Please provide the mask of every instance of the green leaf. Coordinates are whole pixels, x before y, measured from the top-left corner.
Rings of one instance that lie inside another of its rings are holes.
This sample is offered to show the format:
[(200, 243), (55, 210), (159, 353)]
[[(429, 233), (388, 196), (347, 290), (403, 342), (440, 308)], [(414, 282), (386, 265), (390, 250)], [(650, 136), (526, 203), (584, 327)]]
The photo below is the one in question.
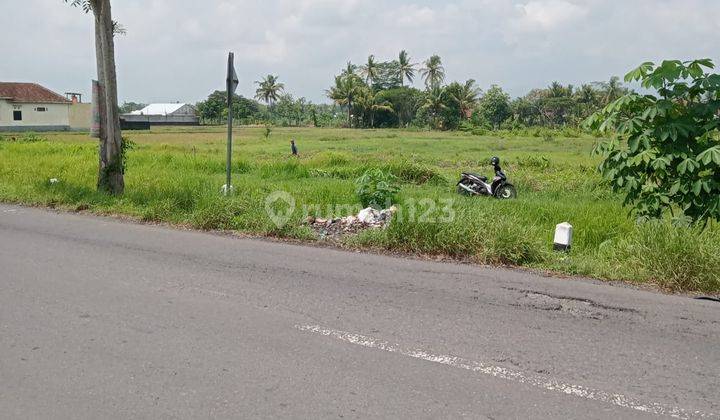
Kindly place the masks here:
[(708, 165), (712, 162), (720, 166), (720, 146), (714, 146), (704, 151), (697, 156), (698, 161), (700, 161), (706, 165)]
[(651, 71), (654, 66), (654, 62), (644, 62), (639, 66), (631, 71), (627, 74), (626, 74), (624, 79), (626, 82), (630, 82), (643, 79), (647, 73)]
[(690, 173), (694, 171), (696, 167), (699, 167), (699, 164), (694, 160), (690, 158), (687, 158), (681, 162), (678, 166), (677, 169), (679, 174), (682, 175), (686, 173), (686, 172), (690, 172)]
[(631, 153), (635, 153), (638, 150), (640, 139), (639, 137), (634, 137), (630, 139), (628, 143), (629, 149)]
[(702, 188), (702, 182), (701, 180), (698, 180), (694, 183), (692, 191), (696, 196), (699, 196)]

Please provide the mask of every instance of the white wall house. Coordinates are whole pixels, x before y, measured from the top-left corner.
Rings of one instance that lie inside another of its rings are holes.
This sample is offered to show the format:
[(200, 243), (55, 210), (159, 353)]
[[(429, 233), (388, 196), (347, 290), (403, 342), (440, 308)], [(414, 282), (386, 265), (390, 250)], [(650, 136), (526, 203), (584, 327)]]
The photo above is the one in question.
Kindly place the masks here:
[(148, 122), (152, 125), (199, 125), (199, 118), (197, 115), (196, 109), (193, 105), (185, 103), (159, 103), (155, 104), (150, 104), (141, 110), (122, 115), (121, 118), (128, 122)]
[(34, 83), (18, 83), (0, 82), (0, 131), (37, 131), (66, 130), (70, 129), (69, 115), (71, 102), (60, 95)]

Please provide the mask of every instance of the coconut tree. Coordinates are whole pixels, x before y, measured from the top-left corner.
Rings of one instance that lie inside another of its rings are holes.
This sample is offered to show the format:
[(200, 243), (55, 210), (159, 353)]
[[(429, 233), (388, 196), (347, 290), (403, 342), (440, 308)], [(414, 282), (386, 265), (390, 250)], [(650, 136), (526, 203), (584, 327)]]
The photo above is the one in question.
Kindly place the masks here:
[(357, 73), (357, 66), (355, 65), (350, 61), (348, 61), (345, 68), (342, 70), (341, 74), (342, 76), (351, 75), (356, 75)]
[(619, 77), (613, 75), (605, 85), (605, 91), (604, 100), (606, 105), (614, 101), (621, 96), (625, 92), (620, 81)]
[(86, 13), (93, 12), (95, 31), (96, 65), (98, 84), (98, 101), (97, 106), (100, 118), (99, 125), (99, 167), (97, 185), (98, 190), (114, 194), (122, 194), (124, 190), (124, 179), (123, 144), (119, 116), (119, 107), (117, 97), (117, 83), (114, 44), (114, 35), (126, 32), (118, 23), (112, 20), (110, 0), (64, 0), (64, 2), (83, 9)]
[(438, 128), (439, 124), (438, 125), (439, 115), (448, 107), (445, 103), (445, 89), (439, 86), (433, 86), (425, 93), (425, 97), (420, 109), (426, 112), (430, 117), (433, 128)]
[(362, 110), (364, 114), (368, 115), (369, 125), (372, 129), (374, 126), (374, 121), (375, 113), (379, 111), (385, 111), (395, 113), (391, 103), (382, 97), (382, 91), (375, 91), (367, 86), (361, 86), (357, 91), (356, 99), (355, 99), (357, 107)]
[(258, 86), (255, 97), (256, 99), (264, 101), (272, 108), (274, 104), (279, 98), (284, 88), (284, 84), (279, 82), (278, 76), (268, 75), (261, 81), (254, 81)]
[(404, 87), (405, 78), (410, 83), (412, 83), (415, 75), (415, 65), (411, 63), (410, 58), (408, 54), (405, 50), (402, 50), (399, 55), (398, 64), (399, 62), (398, 70), (399, 74), (398, 75), (401, 81), (401, 83)]
[(474, 84), (476, 83), (474, 79), (469, 79), (451, 94), (452, 99), (457, 103), (460, 110), (461, 119), (466, 119), (470, 117), (470, 111), (477, 105), (479, 96), (481, 92), (479, 88)]
[(444, 80), (445, 76), (445, 70), (442, 64), (441, 58), (437, 55), (434, 55), (424, 62), (424, 67), (420, 69), (420, 73), (425, 82), (426, 87), (429, 89), (439, 87)]
[(373, 81), (377, 78), (378, 72), (378, 64), (375, 60), (374, 55), (369, 55), (366, 64), (361, 67), (361, 73), (365, 78), (366, 84), (371, 85)]
[(598, 99), (596, 88), (589, 84), (582, 84), (579, 90), (576, 91), (575, 96), (575, 100), (577, 104), (576, 114), (577, 114), (579, 118), (584, 118), (590, 115), (597, 105)]
[(326, 91), (326, 95), (336, 103), (341, 106), (347, 106), (348, 118), (348, 126), (352, 127), (352, 108), (359, 89), (364, 85), (362, 81), (356, 74), (345, 74), (335, 77), (335, 85)]

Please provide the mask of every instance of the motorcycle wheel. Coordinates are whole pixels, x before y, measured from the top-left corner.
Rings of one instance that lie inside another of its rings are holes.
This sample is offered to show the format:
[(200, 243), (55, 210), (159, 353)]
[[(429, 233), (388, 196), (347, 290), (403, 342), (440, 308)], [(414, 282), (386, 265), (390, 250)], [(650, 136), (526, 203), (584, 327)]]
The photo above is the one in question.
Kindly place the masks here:
[(498, 189), (495, 194), (498, 199), (513, 199), (517, 197), (517, 192), (514, 186), (509, 184), (504, 184), (506, 185), (501, 185)]

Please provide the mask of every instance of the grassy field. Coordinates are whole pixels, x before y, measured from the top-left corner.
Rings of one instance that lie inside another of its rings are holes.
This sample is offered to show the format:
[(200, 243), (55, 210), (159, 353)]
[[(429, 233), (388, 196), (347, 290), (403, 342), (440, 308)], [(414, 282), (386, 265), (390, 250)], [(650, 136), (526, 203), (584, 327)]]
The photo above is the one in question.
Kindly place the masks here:
[[(394, 173), (403, 182), (399, 198), (400, 212), (387, 230), (370, 231), (345, 239), (346, 246), (455, 257), (481, 263), (518, 265), (600, 278), (655, 283), (668, 290), (720, 292), (720, 229), (715, 222), (706, 230), (675, 228), (666, 223), (636, 224), (617, 195), (611, 193), (595, 171), (596, 161), (589, 154), (596, 139), (571, 133), (498, 133), (490, 136), (422, 131), (315, 129), (275, 129), (267, 141), (263, 136), (264, 128), (237, 128), (234, 155), (234, 195), (227, 200), (218, 193), (224, 183), (225, 135), (223, 129), (205, 127), (188, 129), (172, 128), (126, 133), (136, 145), (129, 153), (125, 196), (111, 197), (95, 192), (97, 144), (85, 134), (57, 133), (43, 135), (48, 141), (0, 141), (0, 201), (132, 216), (143, 220), (168, 222), (203, 229), (232, 230), (254, 234), (315, 240), (313, 232), (302, 224), (306, 211), (320, 217), (345, 216), (351, 206), (359, 206), (353, 180), (368, 168), (381, 167)], [(519, 200), (509, 201), (458, 196), (454, 191), (459, 172), (470, 169), (492, 175), (487, 163), (492, 155), (500, 156), (510, 180), (518, 187)], [(279, 228), (266, 214), (266, 197), (274, 191), (287, 191), (297, 203), (290, 222)], [(553, 226), (566, 220), (575, 226), (575, 241), (571, 254), (552, 252)], [(296, 138), (301, 154), (299, 160), (289, 156), (289, 139)], [(49, 178), (58, 178), (61, 182), (51, 185)]]

